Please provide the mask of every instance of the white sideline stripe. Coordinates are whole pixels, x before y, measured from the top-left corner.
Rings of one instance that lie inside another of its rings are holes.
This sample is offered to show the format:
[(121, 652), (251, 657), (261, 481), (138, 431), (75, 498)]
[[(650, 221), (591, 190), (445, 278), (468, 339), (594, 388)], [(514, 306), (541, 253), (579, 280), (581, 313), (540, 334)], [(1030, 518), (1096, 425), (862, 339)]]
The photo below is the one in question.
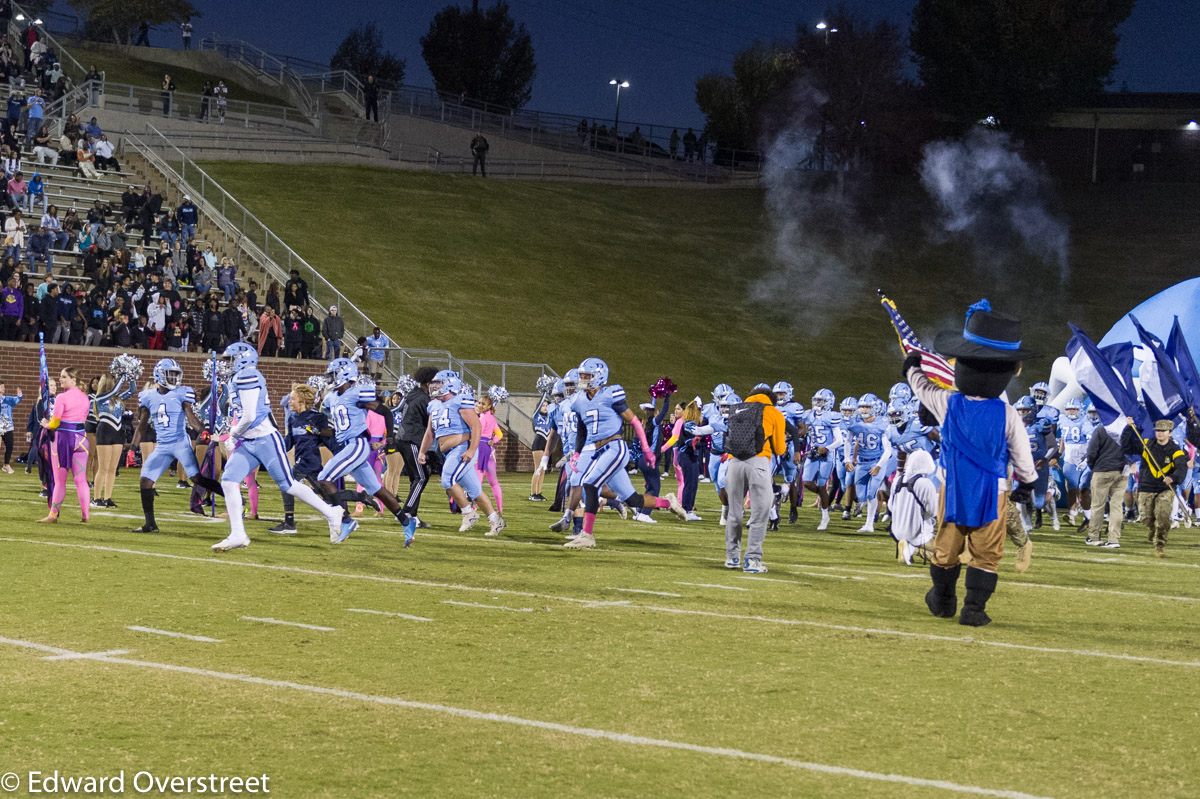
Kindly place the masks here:
[(423, 617), (401, 613), (366, 609), (353, 608), (349, 608), (345, 611), (366, 614), (380, 615), (400, 618), (413, 621), (430, 622), (435, 621), (431, 618)]
[(823, 578), (828, 579), (835, 579), (848, 580), (852, 579), (861, 581), (867, 579), (859, 576), (828, 574), (804, 571), (796, 571), (794, 574), (806, 576)]
[(681, 598), (682, 594), (660, 591), (628, 588), (612, 587), (605, 587), (604, 590), (618, 591), (622, 592), (653, 595), (670, 597)]
[(449, 600), (443, 600), (442, 604), (458, 606), (500, 610), (512, 612), (518, 612), (523, 613), (532, 612), (534, 608), (516, 608), (504, 606)]
[(797, 581), (775, 578), (769, 578), (745, 575), (735, 575), (734, 578), (739, 579), (757, 581), (781, 583), (792, 585), (802, 586), (807, 584)]
[(133, 631), (185, 639), (194, 641), (216, 643), (221, 643), (221, 639), (215, 639), (210, 637), (193, 635), (147, 627), (134, 625), (127, 625), (126, 629)]
[(780, 765), (814, 773), (945, 790), (955, 793), (1011, 799), (1050, 799), (1046, 797), (1013, 790), (988, 788), (945, 781), (863, 770), (854, 768), (803, 761), (790, 758), (723, 747), (708, 746), (546, 721), (444, 705), (362, 693), (346, 690), (191, 667), (106, 656), (101, 653), (89, 655), (26, 641), (0, 637), (0, 644), (68, 655), (77, 655), (82, 659), (291, 690), (370, 703), (423, 711), (479, 721), (505, 724), (609, 741), (627, 745), (659, 748)]
[(138, 551), (103, 546), (39, 541), (28, 539), (0, 538), (0, 542), (26, 543), (112, 552), (228, 566), (243, 566), (329, 577), (367, 580), (395, 584), (424, 586), (496, 594), (511, 594), (536, 598), (563, 600), (587, 607), (610, 606), (669, 613), (802, 626), (851, 632), (861, 632), (927, 640), (967, 643), (1014, 648), (1030, 651), (1104, 658), (1185, 667), (1200, 667), (1200, 662), (1173, 660), (1087, 650), (1071, 650), (987, 641), (978, 641), (969, 637), (954, 637), (886, 629), (864, 628), (811, 621), (730, 614), (698, 610), (686, 610), (624, 602), (609, 602), (543, 595), (497, 589), (455, 585), (377, 576), (318, 571), (304, 568)]
[(239, 620), (245, 620), (264, 623), (291, 626), (320, 631), (336, 631), (336, 628), (282, 620), (266, 617), (260, 617), (240, 616)]
[(750, 589), (746, 588), (730, 586), (718, 584), (700, 583), (679, 581), (675, 581), (676, 584), (689, 586), (710, 588), (739, 591), (749, 591)]
[(44, 656), (42, 660), (52, 661), (82, 659), (92, 659), (97, 657), (122, 655), (129, 654), (131, 650), (117, 649), (91, 653), (76, 653)]

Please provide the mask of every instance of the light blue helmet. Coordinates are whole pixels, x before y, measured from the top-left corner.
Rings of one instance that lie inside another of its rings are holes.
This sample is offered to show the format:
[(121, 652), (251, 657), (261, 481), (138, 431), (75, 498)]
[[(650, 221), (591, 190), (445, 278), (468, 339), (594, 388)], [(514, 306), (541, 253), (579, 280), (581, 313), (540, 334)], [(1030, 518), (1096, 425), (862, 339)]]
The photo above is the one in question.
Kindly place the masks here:
[(1099, 424), (1100, 420), (1099, 410), (1093, 405), (1089, 405), (1086, 411), (1087, 418), (1094, 423)]
[(572, 368), (567, 370), (562, 380), (564, 391), (564, 396), (570, 397), (577, 391), (579, 380), (579, 369)]
[(742, 398), (735, 393), (731, 389), (717, 400), (718, 407), (722, 416), (726, 418), (730, 415), (733, 407), (742, 403)]
[(875, 402), (878, 400), (877, 396), (872, 393), (866, 393), (859, 398), (857, 402), (857, 408), (868, 407), (874, 407)]
[[(1067, 401), (1064, 409), (1069, 418), (1073, 419), (1077, 418), (1079, 414), (1083, 409), (1083, 403), (1079, 398), (1074, 398)], [(1073, 411), (1075, 415), (1071, 415)]]
[(832, 391), (827, 388), (821, 388), (812, 396), (812, 406), (814, 410), (819, 413), (823, 413), (830, 410), (835, 406), (836, 399)]
[[(584, 360), (578, 368), (582, 388), (586, 390), (599, 390), (606, 385), (609, 374), (609, 367), (604, 361), (598, 358), (592, 357)], [(590, 375), (590, 379), (585, 381), (581, 376), (585, 374)]]
[(849, 418), (856, 412), (858, 405), (857, 399), (849, 395), (842, 400), (839, 410), (844, 418)]
[[(772, 387), (772, 391), (778, 403), (783, 404), (791, 402), (794, 396), (794, 390), (791, 384), (785, 381), (779, 381)], [(781, 394), (785, 396), (782, 397), (778, 396)]]
[(182, 384), (183, 372), (178, 363), (174, 359), (166, 358), (157, 362), (153, 369), (153, 378), (157, 385), (170, 389), (176, 388)]
[(897, 426), (903, 422), (907, 413), (907, 404), (893, 401), (886, 409), (887, 416), (890, 423)]
[(890, 388), (888, 397), (890, 402), (894, 402), (899, 400), (905, 403), (909, 402), (912, 398), (912, 392), (910, 386), (904, 382), (897, 382)]
[(722, 398), (734, 391), (730, 385), (726, 383), (720, 383), (712, 390), (712, 398), (714, 402), (721, 403)]
[(1037, 382), (1031, 387), (1029, 395), (1032, 397), (1036, 405), (1040, 407), (1048, 401), (1049, 387), (1047, 383), (1043, 382)]
[(555, 381), (551, 392), (552, 396), (565, 398), (566, 394), (564, 379), (560, 378)]
[(236, 342), (227, 346), (223, 353), (223, 357), (231, 360), (231, 364), (234, 374), (245, 369), (256, 368), (258, 360), (258, 354), (254, 347), (244, 342)]
[(872, 405), (872, 410), (875, 417), (879, 417), (885, 415), (887, 411), (887, 404), (882, 400), (877, 398)]
[(356, 381), (359, 376), (358, 366), (348, 358), (342, 357), (333, 360), (328, 364), (326, 375), (327, 383), (330, 387), (335, 388)]
[(430, 395), (433, 397), (438, 397), (450, 394), (457, 394), (461, 393), (463, 388), (461, 379), (457, 372), (447, 369), (438, 372), (430, 384)]
[(1036, 412), (1036, 404), (1032, 395), (1026, 395), (1018, 399), (1013, 405), (1024, 421), (1028, 421), (1032, 420)]

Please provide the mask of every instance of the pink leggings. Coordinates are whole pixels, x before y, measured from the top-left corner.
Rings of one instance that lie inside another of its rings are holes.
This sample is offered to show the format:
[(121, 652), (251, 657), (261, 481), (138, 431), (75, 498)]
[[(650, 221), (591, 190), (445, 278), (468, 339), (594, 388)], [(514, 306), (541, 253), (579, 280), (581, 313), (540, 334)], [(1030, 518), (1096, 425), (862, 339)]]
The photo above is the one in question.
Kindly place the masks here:
[(65, 498), (68, 467), (71, 471), (84, 520), (89, 519), (90, 489), (87, 479), (88, 441), (81, 434), (72, 455), (71, 462), (66, 466), (61, 465), (57, 446), (52, 446), (52, 456), (54, 483), (50, 513), (57, 517)]
[[(495, 462), (495, 458), (491, 458), (485, 471), (476, 470), (477, 476), (481, 482), (486, 478), (491, 490), (494, 499), (495, 509), (497, 513), (503, 513), (503, 502), (501, 485), (498, 479)], [(478, 457), (475, 462), (478, 463)]]

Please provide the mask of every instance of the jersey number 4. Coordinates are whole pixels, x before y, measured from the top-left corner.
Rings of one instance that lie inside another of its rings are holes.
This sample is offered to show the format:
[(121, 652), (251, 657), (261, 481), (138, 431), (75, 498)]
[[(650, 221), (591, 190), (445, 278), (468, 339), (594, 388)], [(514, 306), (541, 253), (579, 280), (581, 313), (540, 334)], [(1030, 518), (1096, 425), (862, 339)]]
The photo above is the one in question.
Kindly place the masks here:
[(165, 430), (170, 427), (170, 419), (165, 404), (159, 404), (155, 419), (157, 426)]

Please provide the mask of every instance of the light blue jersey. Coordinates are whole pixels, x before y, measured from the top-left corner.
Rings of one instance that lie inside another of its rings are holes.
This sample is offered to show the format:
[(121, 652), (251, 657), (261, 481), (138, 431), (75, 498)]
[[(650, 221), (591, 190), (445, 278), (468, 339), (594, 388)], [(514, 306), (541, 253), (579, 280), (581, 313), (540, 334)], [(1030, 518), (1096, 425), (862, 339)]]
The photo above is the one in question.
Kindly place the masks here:
[(801, 421), (808, 427), (808, 441), (810, 450), (820, 447), (832, 450), (834, 446), (836, 438), (840, 438), (835, 431), (842, 429), (842, 418), (839, 413), (831, 411), (820, 413), (814, 410), (806, 410), (801, 416)]
[[(265, 378), (257, 368), (246, 368), (237, 373), (233, 379), (233, 388), (230, 400), (231, 405), (239, 409), (239, 413), (253, 416), (249, 426), (244, 428), (247, 433), (257, 428), (271, 417), (271, 408)], [(253, 408), (247, 407), (242, 395), (255, 390), (259, 392)]]
[(428, 405), (428, 412), (435, 438), (440, 439), (447, 436), (470, 433), (470, 427), (462, 415), (463, 409), (474, 411), (474, 401), (471, 395), (463, 393), (453, 396), (448, 400), (431, 399)]
[(1064, 462), (1078, 465), (1086, 462), (1086, 454), (1091, 432), (1093, 427), (1082, 413), (1077, 418), (1072, 419), (1065, 415), (1060, 417), (1058, 427), (1058, 438), (1062, 450)]
[(139, 394), (139, 407), (146, 408), (149, 413), (149, 421), (154, 427), (157, 443), (168, 448), (182, 441), (188, 440), (184, 404), (195, 404), (194, 391), (189, 387), (180, 386), (162, 393), (157, 387), (144, 390)]
[(805, 414), (805, 409), (799, 402), (793, 401), (788, 402), (777, 406), (778, 410), (782, 413), (786, 421), (798, 427)]
[(352, 386), (343, 393), (331, 391), (327, 403), (328, 409), (327, 414), (331, 421), (337, 441), (342, 444), (353, 439), (367, 435), (367, 410), (360, 405), (377, 402), (377, 394), (373, 384)]
[(1042, 406), (1037, 412), (1036, 417), (1039, 419), (1043, 419), (1047, 420), (1053, 425), (1058, 423), (1060, 417), (1060, 413), (1058, 409), (1048, 404)]
[(857, 464), (875, 463), (882, 457), (884, 449), (884, 443), (889, 425), (886, 420), (877, 418), (870, 422), (858, 420), (849, 426), (850, 441), (847, 445), (846, 456), (848, 461), (853, 459)]
[(929, 439), (929, 433), (935, 429), (921, 424), (915, 420), (911, 420), (901, 425), (889, 425), (888, 434), (888, 439), (897, 452), (911, 453), (920, 450), (932, 452), (934, 442)]
[(711, 435), (710, 458), (710, 472), (712, 471), (711, 458), (713, 454), (722, 455), (724, 451), (724, 435), (727, 430), (726, 422), (718, 406), (714, 403), (706, 403), (701, 410), (706, 424), (713, 427), (714, 431)]
[(578, 392), (572, 399), (572, 405), (580, 424), (584, 425), (586, 434), (586, 444), (593, 444), (620, 434), (624, 423), (621, 414), (628, 408), (624, 389), (619, 385), (609, 385), (601, 388), (593, 397), (589, 397), (585, 391)]

